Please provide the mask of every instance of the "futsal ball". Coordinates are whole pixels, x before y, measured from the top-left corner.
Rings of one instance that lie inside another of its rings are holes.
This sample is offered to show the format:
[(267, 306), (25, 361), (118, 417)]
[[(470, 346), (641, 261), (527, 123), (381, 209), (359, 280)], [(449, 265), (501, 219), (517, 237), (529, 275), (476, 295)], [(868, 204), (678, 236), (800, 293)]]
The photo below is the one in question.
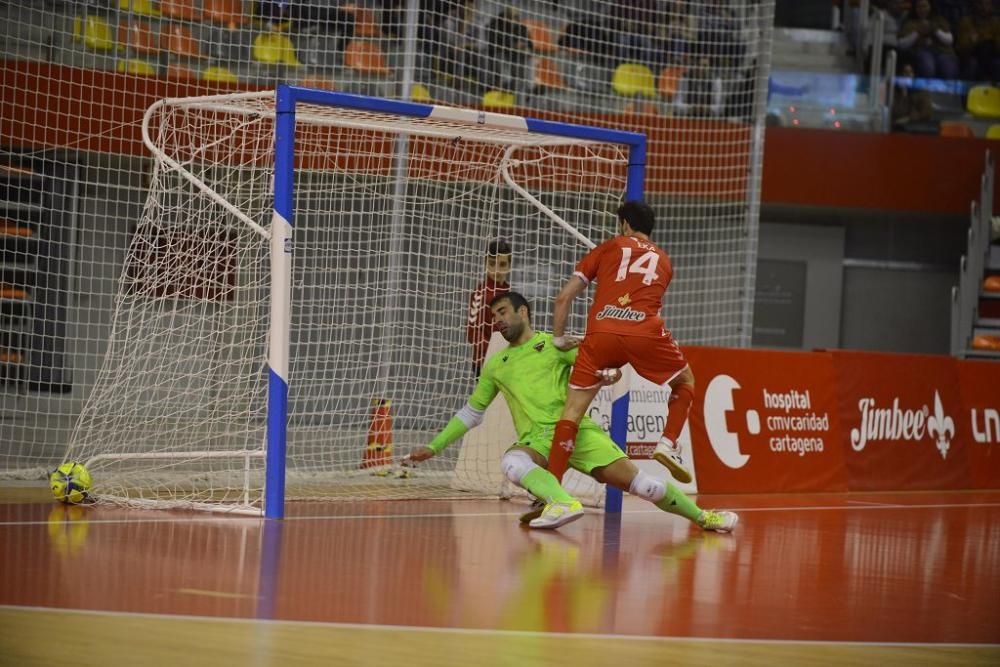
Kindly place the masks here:
[(84, 501), (87, 497), (92, 484), (91, 476), (83, 465), (74, 461), (61, 464), (51, 473), (49, 479), (51, 492), (56, 499), (66, 504), (78, 504)]

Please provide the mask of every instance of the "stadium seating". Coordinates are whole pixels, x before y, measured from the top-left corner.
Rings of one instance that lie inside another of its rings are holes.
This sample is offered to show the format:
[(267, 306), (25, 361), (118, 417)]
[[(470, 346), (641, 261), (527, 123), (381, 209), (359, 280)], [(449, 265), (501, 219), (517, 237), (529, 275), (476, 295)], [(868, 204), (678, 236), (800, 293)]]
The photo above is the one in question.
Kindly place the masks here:
[(375, 39), (382, 38), (383, 35), (378, 23), (375, 13), (372, 9), (365, 7), (359, 7), (352, 4), (342, 6), (343, 10), (353, 13), (355, 23), (354, 30), (354, 37)]
[(956, 121), (943, 121), (940, 125), (939, 135), (947, 137), (968, 138), (976, 137), (972, 127), (962, 122)]
[(238, 76), (233, 72), (227, 68), (219, 66), (210, 66), (203, 71), (201, 77), (202, 81), (217, 83), (228, 83), (232, 84), (240, 82)]
[(558, 51), (558, 46), (550, 28), (544, 22), (539, 20), (526, 19), (521, 22), (527, 27), (534, 51), (543, 54), (550, 54)]
[(558, 66), (552, 58), (544, 57), (538, 57), (535, 62), (534, 73), (534, 84), (544, 89), (563, 90), (567, 88), (566, 83), (560, 71)]
[(94, 15), (88, 15), (84, 17), (75, 17), (74, 22), (74, 40), (82, 40), (85, 45), (93, 50), (108, 51), (114, 47), (114, 40), (111, 29), (106, 20), (102, 17)]
[(667, 100), (671, 100), (677, 92), (681, 79), (686, 72), (686, 68), (673, 66), (671, 67), (664, 67), (661, 71), (658, 78), (657, 89), (660, 96)]
[(294, 67), (302, 66), (296, 55), (295, 47), (287, 36), (277, 32), (266, 32), (258, 35), (254, 40), (251, 52), (253, 60), (259, 63), (267, 65), (286, 65)]
[(160, 41), (160, 48), (164, 51), (178, 57), (195, 59), (203, 57), (200, 45), (193, 35), (189, 27), (181, 24), (169, 23), (161, 26)]
[(116, 69), (120, 73), (142, 76), (157, 76), (157, 68), (152, 64), (144, 60), (134, 59), (123, 59), (118, 61)]
[(300, 80), (298, 85), (307, 88), (311, 88), (331, 91), (336, 90), (336, 82), (331, 78), (320, 75), (312, 74), (311, 75), (307, 75)]
[(230, 29), (234, 29), (246, 23), (246, 18), (243, 13), (241, 0), (203, 0), (203, 19), (210, 22), (223, 25)]
[(161, 12), (154, 7), (152, 0), (119, 0), (118, 4), (118, 8), (122, 10), (131, 11), (132, 13), (150, 16), (160, 16)]
[(390, 73), (385, 56), (377, 43), (369, 40), (354, 39), (349, 42), (345, 50), (344, 58), (346, 67), (360, 74), (379, 76), (384, 76)]
[(980, 85), (970, 89), (967, 100), (966, 107), (969, 112), (978, 117), (993, 118), (1000, 118), (1000, 88), (992, 86)]
[(160, 49), (149, 23), (145, 20), (133, 19), (125, 19), (119, 24), (118, 33), (118, 40), (119, 48), (125, 48), (137, 54), (157, 54)]
[(612, 79), (612, 89), (620, 95), (628, 97), (640, 96), (647, 97), (656, 97), (656, 91), (655, 78), (652, 72), (647, 66), (636, 63), (624, 63), (615, 69)]
[(515, 97), (513, 93), (495, 90), (486, 92), (483, 97), (481, 102), (483, 107), (488, 108), (509, 108), (515, 106)]
[(432, 97), (428, 89), (425, 85), (418, 83), (414, 83), (411, 88), (410, 95), (410, 100), (414, 102), (425, 103), (433, 103)]
[(163, 17), (167, 17), (183, 21), (196, 21), (200, 19), (200, 13), (195, 5), (194, 0), (162, 0), (159, 4), (160, 8), (160, 12)]

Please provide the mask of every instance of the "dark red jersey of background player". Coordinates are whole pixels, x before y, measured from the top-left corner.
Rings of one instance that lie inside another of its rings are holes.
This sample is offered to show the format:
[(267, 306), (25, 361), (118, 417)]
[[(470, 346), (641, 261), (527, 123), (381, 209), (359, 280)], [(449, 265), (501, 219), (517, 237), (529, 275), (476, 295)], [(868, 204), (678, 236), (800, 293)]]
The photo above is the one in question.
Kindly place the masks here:
[(589, 252), (577, 265), (575, 273), (590, 283), (596, 279), (597, 287), (588, 317), (587, 332), (604, 332), (635, 336), (658, 337), (664, 335), (664, 325), (660, 313), (663, 296), (672, 277), (672, 265), (666, 253), (651, 242), (630, 236), (617, 236), (606, 241)]
[(467, 340), (473, 347), (473, 362), (477, 370), (481, 367), (486, 355), (491, 337), (493, 332), (498, 330), (493, 323), (492, 313), (489, 307), (490, 302), (498, 295), (507, 294), (510, 290), (510, 286), (507, 282), (498, 283), (488, 278), (475, 288), (470, 296), (467, 323)]

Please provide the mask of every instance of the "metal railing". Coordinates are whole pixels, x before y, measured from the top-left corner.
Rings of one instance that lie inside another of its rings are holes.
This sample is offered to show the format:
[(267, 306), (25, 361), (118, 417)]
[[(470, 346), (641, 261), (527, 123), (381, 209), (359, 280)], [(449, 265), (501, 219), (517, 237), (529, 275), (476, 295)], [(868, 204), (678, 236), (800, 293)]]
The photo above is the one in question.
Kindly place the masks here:
[(967, 236), (967, 251), (960, 260), (959, 284), (952, 288), (951, 315), (951, 355), (957, 357), (966, 357), (977, 316), (980, 290), (990, 246), (991, 221), (993, 209), (994, 163), (991, 153), (987, 150), (985, 169), (981, 178), (979, 199), (971, 203), (970, 224)]

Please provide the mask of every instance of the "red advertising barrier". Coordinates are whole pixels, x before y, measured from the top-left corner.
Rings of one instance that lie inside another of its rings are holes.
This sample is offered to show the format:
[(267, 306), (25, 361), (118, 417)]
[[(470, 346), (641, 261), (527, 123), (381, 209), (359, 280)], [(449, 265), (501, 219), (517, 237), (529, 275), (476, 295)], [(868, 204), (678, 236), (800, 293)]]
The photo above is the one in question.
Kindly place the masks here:
[(962, 412), (956, 424), (958, 433), (969, 433), (968, 456), (971, 473), (971, 480), (973, 488), (1000, 488), (1000, 363), (985, 361), (964, 361), (958, 363), (958, 375), (962, 401)]
[(969, 430), (960, 420), (961, 406), (956, 360), (946, 357), (848, 352), (834, 352), (841, 420), (843, 448), (851, 491), (970, 488), (968, 454)]
[(838, 415), (832, 362), (829, 354), (730, 349), (686, 348), (685, 353), (696, 377), (697, 397), (690, 414), (691, 437), (699, 491), (710, 492), (824, 491), (847, 490), (843, 456), (839, 441)]
[(693, 347), (684, 349), (696, 378), (696, 399), (690, 413), (690, 430), (698, 490), (704, 493), (850, 491), (1000, 488), (1000, 362), (960, 361), (949, 357), (840, 351), (828, 352), (787, 352)]

